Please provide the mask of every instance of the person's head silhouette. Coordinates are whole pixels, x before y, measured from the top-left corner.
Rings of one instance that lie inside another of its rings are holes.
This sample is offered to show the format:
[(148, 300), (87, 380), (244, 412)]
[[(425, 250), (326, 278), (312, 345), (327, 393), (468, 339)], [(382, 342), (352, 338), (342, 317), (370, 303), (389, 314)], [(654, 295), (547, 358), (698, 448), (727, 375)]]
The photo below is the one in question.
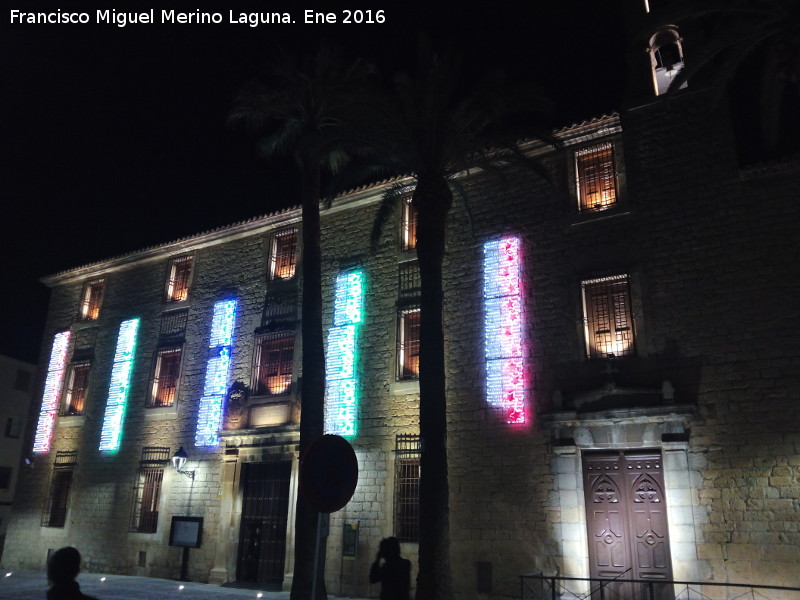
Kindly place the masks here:
[(394, 537), (389, 537), (381, 540), (379, 550), (380, 550), (380, 554), (383, 558), (388, 559), (396, 558), (400, 556), (400, 544), (398, 538)]
[(55, 584), (61, 584), (68, 583), (75, 580), (80, 570), (81, 556), (78, 550), (73, 547), (64, 547), (53, 552), (48, 560), (47, 569), (47, 575), (49, 580)]

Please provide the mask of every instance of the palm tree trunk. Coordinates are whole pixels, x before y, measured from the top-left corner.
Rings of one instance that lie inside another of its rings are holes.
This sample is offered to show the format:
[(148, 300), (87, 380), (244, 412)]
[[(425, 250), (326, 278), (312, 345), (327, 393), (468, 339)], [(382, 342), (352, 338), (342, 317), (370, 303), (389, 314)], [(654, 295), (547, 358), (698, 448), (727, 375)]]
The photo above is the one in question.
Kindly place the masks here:
[(416, 600), (450, 600), (453, 594), (449, 542), (449, 493), (447, 451), (447, 409), (445, 379), (445, 353), (443, 323), (443, 296), (442, 267), (445, 249), (446, 221), (453, 199), (451, 190), (444, 179), (434, 177), (429, 179), (419, 178), (412, 201), (418, 212), (417, 251), (421, 282), (420, 371), (420, 433), (422, 445), (421, 462), (420, 495), (419, 572), (417, 582)]
[[(315, 164), (303, 167), (302, 199), (302, 300), (301, 304), (302, 352), (300, 446), (299, 450), (301, 459), (311, 443), (323, 434), (324, 420), (325, 365), (322, 326), (321, 243), (319, 201), (320, 195), (320, 170)], [(290, 600), (306, 600), (311, 599), (315, 543), (317, 532), (317, 512), (310, 504), (301, 487), (297, 496), (295, 527), (295, 553), (294, 574)], [(320, 549), (317, 577), (317, 592), (315, 600), (324, 600), (326, 596), (324, 577), (325, 545), (324, 539)]]

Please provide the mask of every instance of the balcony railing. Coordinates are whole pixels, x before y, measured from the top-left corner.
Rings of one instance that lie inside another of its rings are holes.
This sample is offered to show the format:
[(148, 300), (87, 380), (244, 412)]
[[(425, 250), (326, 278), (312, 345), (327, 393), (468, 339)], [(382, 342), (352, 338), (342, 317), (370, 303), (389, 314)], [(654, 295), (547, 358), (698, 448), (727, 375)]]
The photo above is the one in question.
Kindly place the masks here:
[(520, 576), (522, 600), (704, 600), (736, 600), (740, 599), (759, 600), (800, 600), (800, 588), (779, 586), (690, 581), (629, 579), (619, 578), (581, 578), (556, 575), (552, 576), (535, 573)]

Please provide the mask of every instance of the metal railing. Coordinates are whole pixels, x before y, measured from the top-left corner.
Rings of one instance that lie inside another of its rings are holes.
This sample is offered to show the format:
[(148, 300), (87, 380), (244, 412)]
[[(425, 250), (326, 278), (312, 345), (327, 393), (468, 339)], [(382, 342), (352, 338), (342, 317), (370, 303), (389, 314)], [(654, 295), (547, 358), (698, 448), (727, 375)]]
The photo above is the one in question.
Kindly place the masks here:
[(651, 580), (618, 578), (585, 578), (533, 573), (520, 576), (521, 588), (521, 600), (702, 600), (710, 599), (743, 600), (800, 600), (800, 588), (779, 586), (668, 580)]

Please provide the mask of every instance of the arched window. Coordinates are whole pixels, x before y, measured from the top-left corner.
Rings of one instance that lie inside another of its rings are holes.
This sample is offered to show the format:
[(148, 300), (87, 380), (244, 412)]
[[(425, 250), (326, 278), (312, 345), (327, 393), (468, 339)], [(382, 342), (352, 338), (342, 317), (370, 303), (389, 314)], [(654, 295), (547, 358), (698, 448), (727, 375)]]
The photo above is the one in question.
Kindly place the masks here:
[[(662, 28), (651, 37), (648, 49), (650, 56), (654, 87), (656, 95), (661, 95), (667, 92), (671, 82), (684, 66), (684, 60), (682, 46), (682, 40), (675, 26), (669, 25)], [(680, 89), (687, 87), (685, 81)]]

